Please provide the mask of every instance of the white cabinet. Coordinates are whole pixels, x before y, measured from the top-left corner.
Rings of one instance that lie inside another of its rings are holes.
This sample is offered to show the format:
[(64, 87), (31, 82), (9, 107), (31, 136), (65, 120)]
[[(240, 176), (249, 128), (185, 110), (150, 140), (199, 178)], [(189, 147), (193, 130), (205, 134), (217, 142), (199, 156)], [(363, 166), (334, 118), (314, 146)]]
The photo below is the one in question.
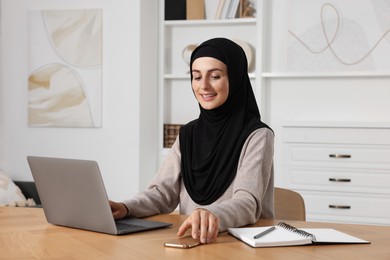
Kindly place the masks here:
[(162, 159), (166, 150), (163, 146), (164, 142), (164, 137), (163, 132), (164, 124), (184, 124), (198, 117), (199, 113), (198, 103), (192, 93), (190, 80), (189, 67), (183, 55), (183, 50), (189, 45), (196, 45), (200, 44), (206, 40), (216, 37), (225, 37), (234, 40), (243, 46), (249, 56), (250, 52), (253, 54), (248, 57), (252, 62), (249, 74), (255, 94), (258, 99), (259, 107), (262, 103), (259, 97), (262, 97), (262, 86), (260, 77), (262, 70), (262, 61), (261, 56), (262, 52), (263, 14), (263, 1), (259, 0), (252, 0), (256, 10), (256, 17), (250, 18), (194, 20), (164, 20), (164, 1), (160, 1), (159, 70), (159, 85), (158, 98), (160, 137), (159, 136), (160, 159)]
[(283, 185), (298, 192), (303, 195), (306, 205), (307, 217), (308, 221), (329, 221), (390, 225), (390, 125), (323, 123), (300, 123), (291, 123), (283, 125), (283, 158), (282, 177)]

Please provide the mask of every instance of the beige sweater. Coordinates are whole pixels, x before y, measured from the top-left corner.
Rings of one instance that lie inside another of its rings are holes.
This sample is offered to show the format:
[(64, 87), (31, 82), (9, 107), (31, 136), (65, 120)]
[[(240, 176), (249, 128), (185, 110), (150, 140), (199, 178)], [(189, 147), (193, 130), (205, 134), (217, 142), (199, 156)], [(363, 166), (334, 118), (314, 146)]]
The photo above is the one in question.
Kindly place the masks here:
[(262, 128), (253, 132), (247, 139), (243, 146), (239, 160), (237, 174), (233, 182), (228, 189), (218, 200), (211, 204), (205, 206), (199, 205), (192, 201), (185, 188), (181, 176), (181, 159), (179, 139), (177, 138), (163, 164), (154, 179), (146, 190), (139, 193), (132, 199), (124, 201), (129, 210), (129, 216), (140, 217), (144, 217), (159, 214), (172, 213), (180, 204), (180, 214), (190, 215), (196, 208), (203, 208), (208, 210), (220, 218), (220, 233), (230, 227), (238, 227), (254, 223), (260, 218), (266, 219), (270, 219), (274, 217), (274, 197), (273, 193), (274, 183), (273, 163), (274, 143), (274, 135), (272, 131), (267, 128)]

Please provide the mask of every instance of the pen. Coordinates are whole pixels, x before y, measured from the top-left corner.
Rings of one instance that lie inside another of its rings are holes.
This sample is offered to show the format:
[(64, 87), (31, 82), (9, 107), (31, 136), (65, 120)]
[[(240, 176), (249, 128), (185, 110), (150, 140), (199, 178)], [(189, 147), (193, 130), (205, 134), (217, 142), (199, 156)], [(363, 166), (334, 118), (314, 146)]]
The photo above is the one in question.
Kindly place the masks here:
[(275, 229), (275, 226), (270, 227), (272, 228), (267, 229), (264, 231), (258, 234), (253, 237), (255, 239), (259, 238), (269, 233)]

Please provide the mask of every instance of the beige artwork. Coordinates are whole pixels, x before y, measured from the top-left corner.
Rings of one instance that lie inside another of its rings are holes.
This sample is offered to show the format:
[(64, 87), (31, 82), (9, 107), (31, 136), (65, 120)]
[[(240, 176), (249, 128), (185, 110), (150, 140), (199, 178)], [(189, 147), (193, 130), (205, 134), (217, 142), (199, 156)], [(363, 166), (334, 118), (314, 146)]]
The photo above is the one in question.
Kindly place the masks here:
[(45, 126), (70, 126), (89, 127), (93, 126), (92, 118), (89, 107), (82, 85), (81, 81), (74, 72), (65, 66), (58, 64), (50, 64), (33, 73), (29, 78), (29, 120), (30, 124)]
[(102, 11), (98, 9), (83, 10), (56, 10), (30, 11), (29, 16), (30, 21), (29, 40), (29, 65), (30, 73), (28, 79), (28, 122), (30, 126), (51, 127), (101, 127), (101, 105), (102, 99), (101, 95), (102, 35)]

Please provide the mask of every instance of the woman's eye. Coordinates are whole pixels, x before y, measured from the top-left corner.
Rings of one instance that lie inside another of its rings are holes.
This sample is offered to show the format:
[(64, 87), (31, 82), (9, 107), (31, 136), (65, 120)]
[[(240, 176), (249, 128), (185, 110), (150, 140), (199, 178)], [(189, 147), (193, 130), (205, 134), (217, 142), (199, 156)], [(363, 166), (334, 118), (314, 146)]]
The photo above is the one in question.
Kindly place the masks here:
[(211, 75), (211, 78), (215, 80), (219, 79), (222, 77), (219, 75)]
[(197, 75), (193, 75), (193, 80), (200, 80), (201, 78), (201, 76)]

